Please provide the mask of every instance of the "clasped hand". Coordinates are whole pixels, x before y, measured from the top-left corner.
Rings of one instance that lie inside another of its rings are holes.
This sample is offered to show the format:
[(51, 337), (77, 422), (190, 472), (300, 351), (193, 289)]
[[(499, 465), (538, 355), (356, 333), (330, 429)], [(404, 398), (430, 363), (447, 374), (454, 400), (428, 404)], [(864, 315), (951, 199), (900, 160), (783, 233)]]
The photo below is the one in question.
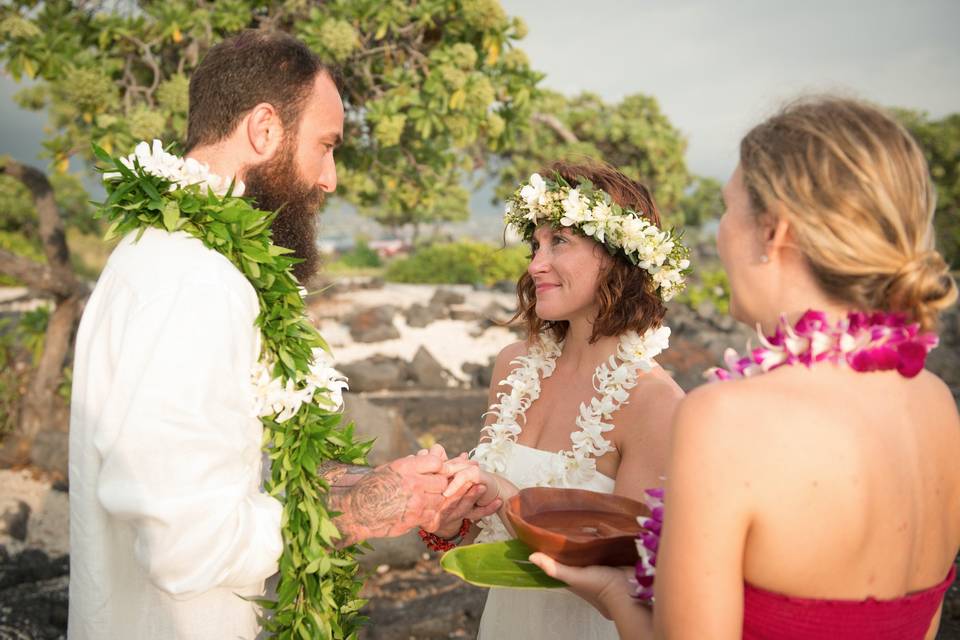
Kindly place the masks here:
[(420, 494), (415, 519), (411, 526), (418, 525), (427, 531), (445, 537), (453, 537), (460, 529), (463, 519), (476, 520), (497, 512), (509, 492), (515, 493), (515, 489), (503, 480), (480, 469), (477, 463), (468, 459), (466, 452), (449, 460), (442, 445), (436, 444), (429, 449), (423, 449), (414, 456), (399, 459), (390, 464), (394, 471), (405, 477), (408, 490)]

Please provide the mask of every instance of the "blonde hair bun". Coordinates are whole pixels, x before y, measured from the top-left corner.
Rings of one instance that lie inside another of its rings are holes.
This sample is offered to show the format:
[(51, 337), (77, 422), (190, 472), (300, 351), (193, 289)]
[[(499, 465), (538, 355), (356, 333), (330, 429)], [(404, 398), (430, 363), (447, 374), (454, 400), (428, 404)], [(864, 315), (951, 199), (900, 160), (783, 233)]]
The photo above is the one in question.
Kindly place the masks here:
[(904, 312), (927, 330), (935, 328), (939, 312), (957, 300), (957, 287), (941, 255), (935, 250), (933, 224), (936, 196), (922, 151), (906, 129), (877, 107), (853, 100), (833, 97), (813, 97), (796, 101), (753, 129), (742, 139), (740, 151), (741, 174), (756, 215), (782, 217), (789, 222), (799, 250), (804, 254), (820, 287), (832, 298), (860, 311), (886, 310)]

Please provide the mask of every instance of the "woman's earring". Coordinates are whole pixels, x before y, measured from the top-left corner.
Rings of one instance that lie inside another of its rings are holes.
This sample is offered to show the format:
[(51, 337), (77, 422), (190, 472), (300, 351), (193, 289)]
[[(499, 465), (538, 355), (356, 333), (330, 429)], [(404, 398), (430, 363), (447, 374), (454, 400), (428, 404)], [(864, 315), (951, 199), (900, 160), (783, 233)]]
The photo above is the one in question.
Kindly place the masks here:
[(762, 254), (764, 255), (761, 255), (760, 260), (761, 263), (767, 263), (769, 262), (769, 258), (766, 254)]

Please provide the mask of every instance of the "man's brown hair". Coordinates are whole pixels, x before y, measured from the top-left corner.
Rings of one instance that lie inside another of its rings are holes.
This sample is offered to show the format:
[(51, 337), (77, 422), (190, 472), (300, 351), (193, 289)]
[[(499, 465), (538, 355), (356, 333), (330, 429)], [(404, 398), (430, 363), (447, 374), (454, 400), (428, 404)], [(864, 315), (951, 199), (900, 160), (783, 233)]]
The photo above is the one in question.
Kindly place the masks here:
[(299, 40), (279, 31), (247, 30), (212, 47), (192, 75), (189, 85), (189, 102), (187, 150), (219, 142), (232, 133), (243, 117), (258, 104), (269, 103), (277, 109), (284, 128), (289, 130), (298, 123), (306, 99), (318, 74), (325, 71), (336, 81), (336, 74)]

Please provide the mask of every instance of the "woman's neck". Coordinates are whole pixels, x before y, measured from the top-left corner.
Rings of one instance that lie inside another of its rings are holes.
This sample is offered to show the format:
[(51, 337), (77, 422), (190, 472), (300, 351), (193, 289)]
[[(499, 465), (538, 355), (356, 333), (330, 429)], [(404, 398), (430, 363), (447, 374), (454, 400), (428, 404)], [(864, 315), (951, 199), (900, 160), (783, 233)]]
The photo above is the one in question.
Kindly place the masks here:
[(593, 332), (593, 322), (584, 318), (575, 318), (568, 321), (568, 328), (564, 342), (563, 351), (558, 361), (558, 365), (564, 369), (577, 370), (585, 369), (592, 372), (601, 361), (605, 361), (614, 351), (619, 340), (618, 336), (602, 336), (595, 342), (590, 342)]
[[(846, 317), (852, 310), (849, 306), (829, 300), (825, 296), (785, 301), (782, 301), (783, 305), (780, 309), (771, 309), (755, 322), (760, 325), (764, 335), (770, 335), (775, 332), (782, 316), (786, 316), (787, 322), (792, 326), (807, 310), (814, 310), (824, 312), (830, 322), (834, 323)], [(757, 329), (756, 324), (750, 328)]]

